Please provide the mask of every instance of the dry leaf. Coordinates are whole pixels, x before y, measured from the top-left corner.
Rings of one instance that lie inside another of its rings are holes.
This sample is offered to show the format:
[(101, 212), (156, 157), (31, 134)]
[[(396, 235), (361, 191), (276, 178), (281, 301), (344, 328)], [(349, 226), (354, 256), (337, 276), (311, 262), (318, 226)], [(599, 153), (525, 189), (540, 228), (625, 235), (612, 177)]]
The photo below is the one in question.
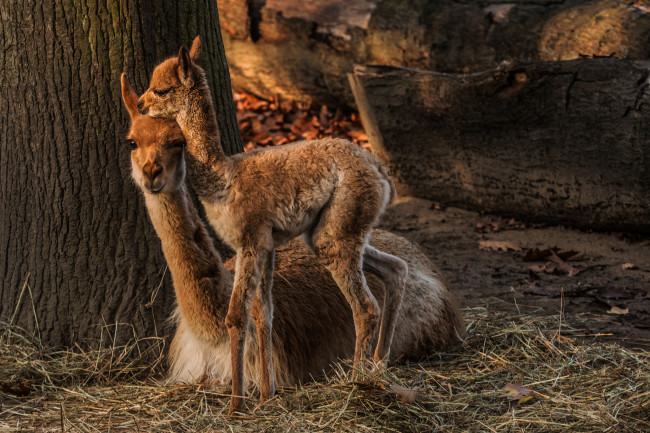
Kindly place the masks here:
[(612, 306), (611, 309), (606, 313), (620, 315), (624, 315), (629, 313), (629, 309), (627, 308), (620, 308), (616, 306)]
[(414, 389), (410, 389), (394, 383), (389, 387), (400, 399), (404, 403), (410, 403), (414, 402), (418, 395), (418, 391)]
[(556, 254), (560, 259), (567, 261), (580, 261), (585, 259), (584, 254), (573, 250), (567, 251), (562, 251), (558, 248), (552, 248), (541, 250), (537, 248), (534, 248), (527, 251), (523, 258), (523, 262), (541, 261), (545, 261), (549, 259), (552, 254)]
[(358, 130), (350, 130), (349, 132), (348, 130), (348, 134), (355, 139), (362, 141), (367, 141), (368, 137), (364, 131)]
[(243, 140), (246, 145), (244, 150), (249, 151), (259, 147), (264, 147), (284, 144), (302, 139), (314, 139), (329, 136), (344, 137), (359, 144), (363, 148), (369, 148), (369, 140), (363, 129), (359, 116), (354, 114), (347, 116), (339, 110), (332, 112), (326, 106), (318, 107), (307, 104), (297, 104), (289, 100), (281, 100), (276, 96), (270, 101), (261, 100), (251, 95), (235, 91), (233, 95), (236, 103), (238, 123)]
[(506, 393), (500, 396), (505, 397), (511, 400), (516, 400), (520, 403), (524, 403), (530, 400), (534, 397), (533, 392), (531, 388), (522, 386), (519, 382), (514, 384), (510, 383), (506, 384), (504, 390)]
[(501, 231), (501, 228), (498, 223), (489, 223), (483, 224), (485, 223), (478, 222), (475, 226), (475, 231), (479, 232), (480, 233), (486, 233), (497, 232)]
[(5, 393), (20, 397), (28, 396), (31, 391), (31, 383), (27, 381), (22, 381), (15, 385), (11, 385), (4, 382), (0, 382), (0, 390)]
[(547, 266), (545, 265), (533, 265), (529, 267), (529, 271), (531, 271), (535, 273), (545, 272), (547, 270)]
[(484, 240), (479, 242), (479, 249), (482, 250), (493, 251), (497, 251), (501, 250), (506, 252), (510, 250), (518, 251), (522, 248), (508, 241)]
[(632, 263), (626, 263), (622, 264), (622, 269), (627, 270), (634, 270), (638, 269), (638, 266)]
[(562, 271), (567, 273), (568, 276), (575, 276), (579, 274), (580, 270), (576, 268), (569, 265), (563, 260), (553, 251), (549, 257), (549, 261), (550, 260), (558, 265), (558, 269)]
[(359, 390), (367, 392), (373, 392), (379, 390), (383, 388), (382, 385), (374, 384), (375, 383), (361, 382), (353, 382), (352, 384), (356, 386)]

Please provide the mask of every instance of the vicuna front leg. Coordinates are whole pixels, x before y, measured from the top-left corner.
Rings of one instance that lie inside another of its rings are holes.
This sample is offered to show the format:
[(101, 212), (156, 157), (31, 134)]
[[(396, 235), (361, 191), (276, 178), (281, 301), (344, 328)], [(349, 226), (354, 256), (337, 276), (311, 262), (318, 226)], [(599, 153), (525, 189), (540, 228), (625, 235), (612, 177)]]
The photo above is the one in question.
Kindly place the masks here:
[(242, 410), (245, 404), (244, 373), (244, 348), (253, 298), (261, 279), (262, 271), (267, 252), (263, 250), (260, 254), (255, 248), (242, 248), (237, 251), (237, 257), (234, 286), (225, 322), (230, 336), (232, 372), (232, 393), (229, 414)]
[(275, 264), (275, 251), (271, 250), (267, 255), (264, 263), (262, 279), (260, 284), (257, 290), (252, 309), (252, 317), (256, 326), (258, 337), (259, 353), (261, 377), (260, 388), (260, 400), (264, 401), (273, 396), (275, 392), (273, 365), (272, 338), (273, 305), (272, 296), (273, 273)]

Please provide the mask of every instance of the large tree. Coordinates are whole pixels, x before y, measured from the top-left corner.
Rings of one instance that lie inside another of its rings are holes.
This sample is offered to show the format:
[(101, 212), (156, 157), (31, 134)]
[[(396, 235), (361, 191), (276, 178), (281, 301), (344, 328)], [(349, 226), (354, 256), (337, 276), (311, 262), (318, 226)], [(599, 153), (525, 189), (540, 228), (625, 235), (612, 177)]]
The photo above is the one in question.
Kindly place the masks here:
[(149, 222), (141, 197), (130, 179), (129, 149), (123, 139), (129, 120), (120, 98), (120, 73), (125, 70), (138, 91), (145, 89), (154, 65), (200, 34), (204, 43), (204, 64), (218, 110), (222, 139), (229, 154), (241, 150), (227, 68), (219, 27), (216, 0), (195, 0), (151, 2), (143, 0), (95, 2), (83, 0), (1, 0), (0, 13), (0, 171), (0, 320), (13, 322), (40, 336), (45, 343), (66, 345), (99, 335), (101, 326), (122, 323), (133, 325), (117, 327), (118, 342), (133, 335), (154, 335), (161, 328), (173, 305), (173, 290), (156, 235)]

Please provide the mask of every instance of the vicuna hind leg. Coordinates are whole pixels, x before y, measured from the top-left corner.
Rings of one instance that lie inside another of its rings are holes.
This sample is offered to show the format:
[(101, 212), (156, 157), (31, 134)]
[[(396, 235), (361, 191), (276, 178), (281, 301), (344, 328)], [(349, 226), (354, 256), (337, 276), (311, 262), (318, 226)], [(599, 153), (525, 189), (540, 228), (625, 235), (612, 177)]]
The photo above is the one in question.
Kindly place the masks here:
[(355, 238), (341, 239), (325, 228), (313, 236), (310, 243), (319, 260), (328, 270), (344, 295), (352, 310), (356, 336), (353, 378), (362, 360), (370, 357), (372, 338), (375, 332), (380, 312), (378, 304), (368, 287), (361, 267), (363, 243), (363, 239)]
[(371, 344), (375, 333), (380, 312), (377, 302), (368, 287), (362, 270), (363, 252), (369, 232), (383, 209), (387, 198), (385, 193), (372, 178), (372, 173), (367, 173), (362, 170), (354, 170), (346, 173), (330, 200), (329, 205), (321, 211), (321, 215), (315, 229), (305, 236), (307, 242), (312, 248), (319, 260), (331, 273), (333, 278), (344, 295), (352, 310), (356, 336), (353, 377), (362, 360), (370, 357)]
[(261, 376), (260, 389), (260, 400), (264, 401), (273, 396), (275, 392), (273, 367), (272, 340), (273, 303), (272, 298), (272, 283), (275, 253), (272, 249), (267, 255), (263, 270), (262, 279), (253, 302), (252, 313), (252, 317), (257, 328)]
[(408, 270), (408, 266), (405, 261), (397, 257), (379, 250), (367, 244), (365, 247), (363, 257), (363, 267), (381, 278), (384, 283), (384, 300), (380, 325), (378, 341), (374, 355), (375, 362), (379, 363), (388, 361), (392, 340), (402, 298), (405, 287)]
[(230, 301), (229, 308), (225, 321), (230, 338), (232, 374), (232, 393), (229, 411), (229, 415), (243, 409), (245, 404), (244, 373), (244, 347), (253, 298), (260, 281), (266, 255), (266, 251), (258, 251), (254, 248), (242, 248), (237, 251), (237, 255), (234, 286)]

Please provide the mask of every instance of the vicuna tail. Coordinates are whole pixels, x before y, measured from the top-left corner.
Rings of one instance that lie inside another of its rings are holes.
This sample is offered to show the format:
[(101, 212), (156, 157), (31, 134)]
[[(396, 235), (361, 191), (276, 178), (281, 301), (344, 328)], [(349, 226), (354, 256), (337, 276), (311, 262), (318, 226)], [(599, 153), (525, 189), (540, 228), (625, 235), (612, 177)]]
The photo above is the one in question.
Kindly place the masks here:
[(394, 182), (389, 172), (387, 167), (381, 162), (377, 159), (377, 167), (380, 173), (385, 179), (388, 182), (390, 189), (389, 204), (392, 203), (396, 196), (396, 187)]
[(385, 179), (389, 186), (389, 198), (386, 204), (387, 205), (393, 202), (396, 197), (396, 187), (387, 167), (383, 163), (382, 161), (378, 159), (375, 155), (369, 152), (363, 152), (363, 154), (367, 160), (376, 167), (380, 175)]

